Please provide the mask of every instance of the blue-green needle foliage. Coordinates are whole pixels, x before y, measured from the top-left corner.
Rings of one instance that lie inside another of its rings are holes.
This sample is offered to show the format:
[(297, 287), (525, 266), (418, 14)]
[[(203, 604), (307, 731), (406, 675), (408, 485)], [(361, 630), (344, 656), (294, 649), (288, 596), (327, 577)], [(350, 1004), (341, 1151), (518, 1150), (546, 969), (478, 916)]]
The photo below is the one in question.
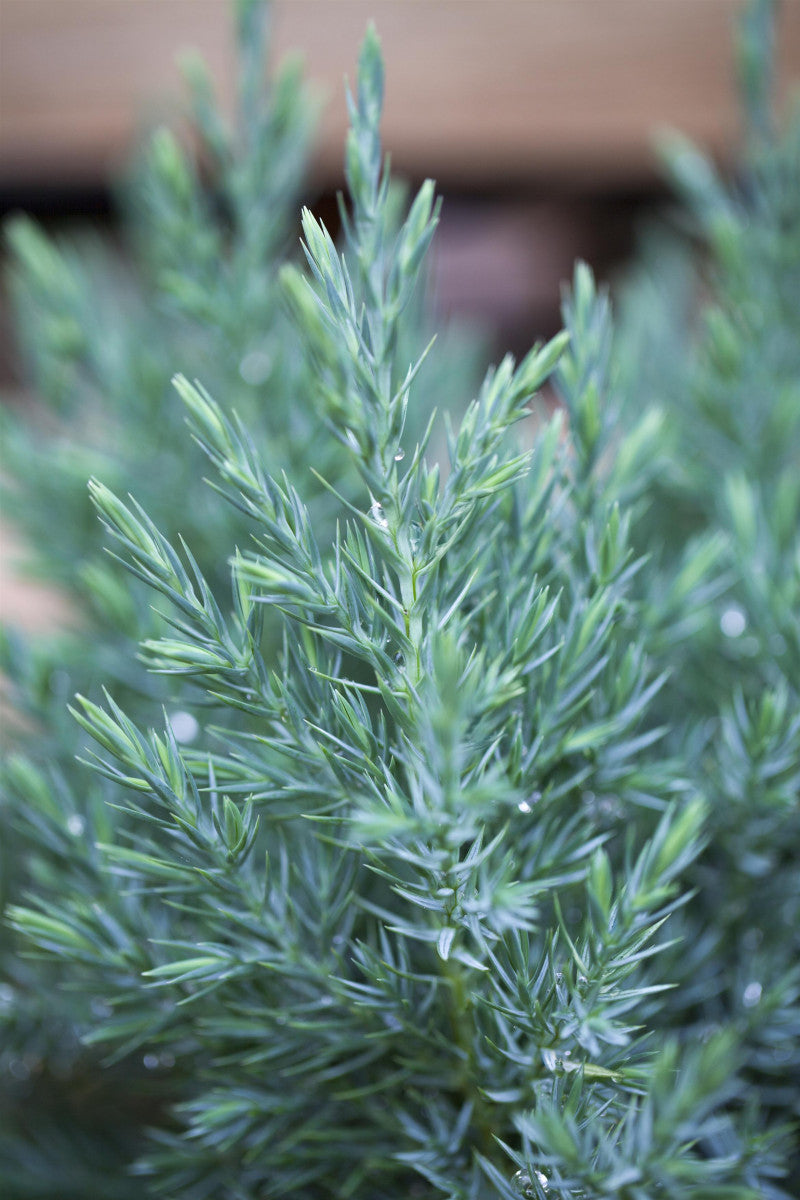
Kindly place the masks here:
[[(24, 356), (38, 401), (35, 423), (23, 412), (3, 411), (3, 515), (25, 533), (35, 572), (68, 593), (76, 632), (56, 638), (4, 636), (2, 662), (28, 726), (2, 734), (14, 754), (5, 764), (0, 813), (0, 908), (30, 892), (57, 896), (83, 889), (104, 907), (117, 882), (102, 874), (95, 842), (116, 840), (113, 787), (75, 762), (82, 736), (65, 708), (75, 691), (97, 698), (105, 681), (134, 716), (165, 704), (178, 737), (189, 742), (213, 709), (213, 699), (193, 690), (193, 679), (150, 675), (130, 650), (136, 640), (157, 640), (169, 627), (154, 610), (149, 589), (130, 578), (101, 545), (85, 479), (95, 471), (122, 494), (134, 490), (167, 537), (177, 544), (184, 537), (215, 592), (226, 588), (230, 550), (249, 539), (246, 521), (205, 484), (206, 458), (186, 431), (185, 409), (170, 380), (177, 368), (198, 373), (247, 424), (248, 437), (263, 468), (300, 479), (317, 529), (333, 531), (339, 507), (310, 470), (312, 466), (346, 497), (359, 485), (350, 450), (325, 435), (325, 412), (311, 402), (320, 376), (286, 312), (295, 276), (280, 272), (297, 252), (298, 207), (313, 122), (312, 105), (292, 63), (265, 81), (266, 13), (263, 3), (238, 4), (239, 91), (232, 122), (222, 119), (201, 64), (187, 63), (195, 153), (189, 154), (167, 128), (155, 133), (139, 156), (123, 193), (125, 254), (121, 260), (88, 238), (53, 241), (24, 217), (8, 225), (13, 298)], [(91, 994), (66, 986), (61, 968), (27, 962), (3, 925), (0, 943), (0, 1192), (9, 1197), (139, 1196), (142, 1187), (119, 1170), (133, 1156), (143, 1122), (157, 1120), (164, 1094), (175, 1096), (179, 1072), (139, 1053), (106, 1072), (98, 1069), (102, 1048), (82, 1048), (80, 1040), (107, 1007), (104, 989)], [(424, 368), (425, 394), (411, 416), (405, 436), (412, 447), (432, 405), (469, 390), (478, 350), (450, 332), (447, 350)], [(430, 338), (422, 289), (406, 306), (396, 332), (403, 353), (414, 357)], [(272, 666), (281, 630), (268, 618), (260, 643)], [(391, 222), (403, 217), (403, 189), (392, 189)]]
[[(37, 449), (26, 426), (15, 426), (7, 467), (22, 489), (31, 473), (47, 492), (40, 502), (7, 501), (53, 578), (93, 601), (102, 590), (95, 578), (84, 580), (77, 568), (97, 557), (94, 522), (85, 499), (85, 476), (100, 463), (110, 481), (127, 490), (133, 479), (164, 520), (191, 540), (201, 561), (213, 565), (216, 548), (230, 533), (230, 520), (218, 512), (201, 480), (202, 456), (185, 448), (183, 412), (172, 400), (170, 381), (178, 363), (201, 370), (211, 384), (224, 386), (230, 403), (258, 425), (254, 431), (280, 462), (319, 431), (312, 413), (292, 401), (303, 367), (282, 310), (277, 274), (294, 232), (295, 212), (307, 162), (313, 115), (295, 64), (287, 65), (268, 89), (262, 79), (265, 50), (264, 7), (251, 4), (239, 8), (240, 87), (235, 121), (229, 128), (218, 113), (201, 63), (187, 62), (197, 153), (191, 157), (167, 128), (158, 129), (140, 155), (123, 200), (130, 213), (127, 235), (133, 246), (131, 267), (114, 266), (100, 246), (53, 242), (26, 217), (13, 221), (6, 230), (13, 256), (11, 282), (19, 317), (19, 330), (36, 393), (54, 413)], [(61, 536), (67, 521), (81, 531)]]
[[(187, 63), (196, 154), (191, 156), (166, 127), (156, 131), (139, 156), (125, 194), (127, 253), (124, 266), (99, 242), (52, 240), (25, 216), (13, 220), (5, 230), (11, 253), (10, 284), (24, 357), (41, 409), (33, 424), (24, 413), (4, 412), (4, 514), (25, 534), (33, 569), (66, 592), (76, 619), (91, 624), (92, 638), (60, 639), (57, 648), (11, 636), (4, 648), (4, 668), (19, 687), (17, 703), (69, 743), (57, 716), (74, 690), (91, 691), (114, 676), (124, 688), (159, 695), (124, 649), (128, 639), (145, 637), (157, 629), (147, 595), (135, 588), (97, 543), (95, 519), (86, 494), (85, 479), (96, 470), (123, 493), (134, 487), (170, 536), (189, 539), (204, 570), (219, 583), (230, 538), (247, 536), (229, 512), (220, 512), (203, 480), (203, 455), (185, 435), (184, 413), (169, 382), (178, 365), (191, 365), (248, 419), (263, 456), (271, 463), (303, 463), (309, 443), (319, 442), (320, 423), (311, 410), (294, 399), (308, 387), (308, 374), (286, 315), (278, 273), (293, 239), (296, 209), (306, 167), (313, 113), (295, 64), (288, 64), (270, 85), (263, 81), (266, 30), (264, 5), (239, 5), (240, 84), (237, 110), (230, 126), (220, 117), (201, 63)], [(322, 452), (321, 466), (339, 480), (342, 470)]]
[[(667, 1016), (690, 1037), (712, 1027), (734, 1027), (741, 1036), (752, 1125), (760, 1136), (800, 1117), (800, 807), (800, 193), (800, 111), (795, 107), (781, 128), (771, 100), (776, 22), (771, 3), (750, 4), (739, 31), (739, 56), (746, 143), (739, 178), (729, 186), (700, 152), (676, 136), (667, 142), (668, 160), (693, 220), (695, 264), (698, 243), (707, 250), (702, 271), (674, 245), (643, 271), (628, 300), (626, 389), (660, 405), (663, 433), (639, 535), (652, 557), (646, 579), (656, 635), (653, 652), (674, 671), (659, 701), (669, 743), (710, 800), (710, 845), (692, 873), (699, 894), (684, 914), (688, 933), (670, 971), (678, 986)], [(670, 606), (662, 602), (681, 575), (698, 583), (703, 602), (690, 612), (681, 600), (671, 608), (685, 623), (683, 639), (662, 635)], [(800, 1190), (800, 1163), (796, 1149), (788, 1153), (790, 1196)]]
[[(128, 569), (148, 585), (170, 628), (142, 646), (150, 670), (192, 683), (218, 714), (188, 751), (156, 710), (135, 721), (114, 698), (77, 700), (74, 714), (90, 738), (88, 753), (122, 815), (87, 831), (87, 873), (80, 853), (10, 917), (38, 954), (67, 964), (71, 985), (105, 1000), (90, 1037), (114, 1057), (135, 1051), (175, 1076), (176, 1106), (155, 1125), (135, 1168), (141, 1188), (168, 1197), (427, 1198), (757, 1200), (773, 1160), (738, 1129), (737, 1033), (713, 1031), (690, 1048), (651, 1034), (673, 982), (660, 971), (685, 894), (681, 880), (703, 846), (706, 805), (663, 751), (652, 710), (664, 679), (646, 656), (647, 626), (635, 586), (642, 564), (629, 550), (628, 513), (600, 470), (612, 425), (604, 419), (612, 343), (607, 302), (581, 266), (567, 308), (568, 332), (488, 372), (471, 405), (446, 429), (446, 462), (433, 461), (430, 429), (410, 442), (407, 428), (420, 401), (419, 356), (409, 359), (399, 333), (439, 212), (431, 183), (424, 183), (398, 230), (379, 138), (384, 72), (374, 32), (362, 47), (348, 139), (344, 253), (309, 211), (302, 216), (307, 269), (287, 279), (312, 375), (317, 416), (358, 480), (346, 495), (319, 472), (341, 517), (335, 529), (308, 506), (306, 475), (272, 470), (244, 421), (231, 418), (205, 387), (176, 378), (196, 438), (212, 463), (215, 485), (249, 523), (252, 539), (229, 549), (232, 601), (224, 598), (186, 548), (167, 536), (140, 505), (93, 481), (90, 494)], [(573, 422), (565, 438), (558, 418), (539, 427), (531, 443), (515, 431), (535, 392), (555, 372)], [(50, 796), (29, 788), (28, 803), (48, 829)], [(651, 433), (641, 427), (619, 458), (631, 462)], [(280, 628), (280, 651), (265, 650), (264, 622)]]
[[(95, 469), (124, 491), (134, 486), (172, 536), (185, 535), (211, 578), (223, 578), (230, 540), (247, 535), (231, 512), (220, 511), (202, 480), (204, 455), (186, 435), (184, 413), (169, 382), (177, 364), (191, 362), (250, 418), (264, 458), (300, 463), (322, 427), (310, 407), (295, 403), (304, 388), (304, 361), (285, 315), (278, 274), (292, 236), (312, 124), (312, 111), (295, 65), (282, 70), (272, 85), (264, 81), (265, 30), (263, 5), (239, 6), (240, 96), (232, 126), (222, 123), (200, 65), (190, 67), (196, 163), (165, 128), (149, 140), (129, 183), (126, 268), (97, 243), (52, 241), (24, 217), (7, 226), (18, 331), (40, 407), (35, 424), (22, 413), (4, 412), (3, 511), (26, 535), (38, 574), (67, 591), (79, 634), (25, 640), (10, 632), (3, 644), (3, 666), (14, 686), (13, 703), (26, 714), (32, 737), (3, 735), (28, 755), (5, 761), (0, 839), (1, 905), (25, 893), (79, 887), (103, 893), (93, 841), (114, 837), (110, 790), (74, 763), (79, 744), (65, 706), (76, 688), (93, 695), (104, 678), (134, 706), (145, 696), (162, 698), (189, 738), (195, 725), (175, 687), (165, 688), (130, 655), (131, 641), (162, 629), (144, 589), (136, 590), (99, 545), (84, 480)], [(137, 1196), (141, 1190), (119, 1169), (135, 1152), (142, 1125), (158, 1111), (159, 1070), (140, 1055), (105, 1073), (98, 1070), (98, 1051), (81, 1048), (80, 1039), (107, 1005), (103, 995), (64, 990), (62, 973), (27, 964), (5, 928), (0, 944), (0, 1191), (11, 1197)], [(341, 481), (340, 463), (314, 458)]]
[[(125, 578), (99, 544), (85, 480), (95, 473), (124, 495), (133, 490), (170, 539), (184, 538), (215, 588), (224, 583), (229, 544), (248, 536), (233, 510), (219, 505), (205, 482), (203, 452), (185, 434), (185, 412), (170, 382), (178, 369), (198, 377), (245, 421), (261, 461), (271, 471), (303, 476), (314, 519), (335, 521), (336, 508), (309, 474), (309, 464), (347, 496), (353, 484), (349, 456), (335, 440), (323, 436), (323, 414), (303, 399), (313, 393), (316, 373), (286, 312), (293, 289), (280, 271), (297, 253), (297, 212), (308, 160), (314, 113), (296, 62), (288, 62), (271, 81), (264, 82), (268, 13), (264, 3), (243, 0), (236, 6), (239, 59), (237, 104), (232, 122), (222, 118), (202, 62), (186, 60), (194, 150), (190, 153), (166, 126), (156, 131), (141, 152), (121, 193), (125, 255), (121, 258), (88, 237), (52, 240), (27, 217), (16, 218), (5, 229), (11, 257), (9, 280), (23, 357), (39, 405), (37, 421), (14, 409), (1, 412), (4, 447), (2, 494), (4, 513), (24, 534), (33, 571), (66, 591), (79, 620), (85, 614), (95, 633), (91, 641), (80, 637), (72, 655), (65, 639), (58, 645), (58, 671), (44, 648), (13, 640), (4, 649), (4, 669), (21, 685), (23, 702), (49, 723), (75, 690), (88, 691), (115, 677), (125, 689), (147, 690), (147, 677), (125, 658), (123, 637), (151, 637), (157, 627), (147, 595)], [(439, 373), (426, 372), (426, 384), (439, 403), (449, 404), (476, 374), (476, 347), (452, 331)], [(411, 357), (431, 338), (419, 296), (406, 310), (396, 334)], [(402, 188), (392, 192), (392, 221), (402, 216)]]

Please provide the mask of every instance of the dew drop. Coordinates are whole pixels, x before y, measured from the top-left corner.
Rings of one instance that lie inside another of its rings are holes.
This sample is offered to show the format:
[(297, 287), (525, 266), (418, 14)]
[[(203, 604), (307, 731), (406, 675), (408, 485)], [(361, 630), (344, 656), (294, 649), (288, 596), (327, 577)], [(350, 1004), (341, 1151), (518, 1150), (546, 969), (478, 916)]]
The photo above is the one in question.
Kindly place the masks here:
[(169, 716), (169, 722), (176, 741), (183, 744), (190, 743), (195, 739), (199, 731), (199, 723), (192, 714), (184, 711), (178, 711)]
[[(533, 1181), (530, 1174), (526, 1171), (520, 1170), (511, 1178), (512, 1186), (522, 1195), (526, 1197), (532, 1197), (534, 1194), (532, 1190), (533, 1186)], [(534, 1173), (536, 1180), (542, 1190), (548, 1192), (548, 1177), (542, 1172), (536, 1169)]]
[(743, 610), (737, 606), (731, 606), (723, 612), (720, 618), (720, 628), (723, 634), (729, 638), (739, 638), (744, 632), (747, 625), (747, 621), (746, 616)]
[(158, 1055), (153, 1053), (148, 1053), (143, 1056), (143, 1064), (146, 1070), (156, 1070), (160, 1064), (160, 1061)]
[(76, 837), (80, 836), (84, 832), (85, 824), (84, 818), (77, 814), (71, 814), (67, 821), (67, 828), (70, 834)]
[(377, 501), (374, 500), (370, 508), (370, 515), (375, 522), (382, 528), (388, 528), (388, 521), (385, 517), (382, 505)]
[(598, 809), (604, 817), (614, 818), (621, 816), (622, 808), (618, 797), (610, 795), (602, 798), (599, 802)]
[(8, 1064), (8, 1070), (12, 1077), (20, 1082), (28, 1079), (30, 1075), (30, 1069), (26, 1061), (21, 1058), (12, 1058)]
[(264, 350), (253, 350), (246, 354), (242, 359), (239, 365), (239, 374), (244, 381), (253, 386), (263, 384), (269, 376), (272, 366), (272, 359)]
[(394, 456), (394, 461), (400, 462), (404, 459), (405, 455), (405, 451), (400, 448)]
[(534, 805), (541, 799), (542, 795), (541, 791), (535, 789), (529, 796), (527, 800), (520, 801), (517, 806), (520, 812), (529, 813), (532, 811)]
[(751, 981), (744, 989), (742, 1000), (744, 1007), (751, 1008), (758, 1004), (762, 995), (762, 985), (756, 981)]

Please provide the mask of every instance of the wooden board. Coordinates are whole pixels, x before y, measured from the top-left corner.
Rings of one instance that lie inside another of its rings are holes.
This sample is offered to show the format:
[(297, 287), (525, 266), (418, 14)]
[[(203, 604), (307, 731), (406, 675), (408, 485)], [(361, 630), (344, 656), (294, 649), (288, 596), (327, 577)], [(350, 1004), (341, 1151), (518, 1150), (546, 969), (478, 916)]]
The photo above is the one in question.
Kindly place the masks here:
[[(738, 122), (732, 87), (732, 31), (741, 0), (279, 0), (274, 6), (274, 57), (294, 48), (304, 53), (311, 82), (328, 98), (315, 167), (321, 183), (338, 180), (345, 124), (342, 77), (354, 74), (358, 45), (367, 21), (373, 17), (383, 40), (388, 73), (385, 140), (398, 167), (415, 176), (433, 174), (443, 183), (472, 187), (555, 178), (588, 186), (625, 186), (652, 177), (651, 135), (659, 125), (675, 125), (723, 157), (733, 146)], [(180, 48), (196, 46), (208, 61), (224, 96), (230, 96), (234, 68), (228, 0), (0, 0), (0, 183), (82, 183), (103, 181), (120, 161), (146, 114), (179, 91), (173, 62)], [(779, 45), (781, 80), (800, 79), (800, 0), (784, 0)]]

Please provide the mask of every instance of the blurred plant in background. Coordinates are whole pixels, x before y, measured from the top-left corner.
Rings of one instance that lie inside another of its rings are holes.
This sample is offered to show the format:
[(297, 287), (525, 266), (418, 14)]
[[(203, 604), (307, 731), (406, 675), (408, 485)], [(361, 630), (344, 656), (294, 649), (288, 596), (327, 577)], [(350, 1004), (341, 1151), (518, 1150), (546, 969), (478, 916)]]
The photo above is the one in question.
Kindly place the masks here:
[[(677, 987), (665, 1015), (691, 1040), (725, 1026), (740, 1036), (745, 1090), (740, 1104), (756, 1136), (794, 1125), (800, 1115), (800, 520), (800, 110), (796, 99), (782, 129), (772, 101), (775, 25), (774, 5), (750, 4), (739, 27), (739, 69), (745, 119), (745, 145), (736, 180), (728, 187), (705, 156), (676, 134), (664, 139), (664, 149), (693, 241), (657, 240), (638, 268), (638, 277), (621, 299), (620, 361), (625, 423), (645, 404), (659, 408), (659, 436), (643, 491), (643, 516), (634, 526), (638, 548), (649, 555), (651, 567), (643, 575), (654, 611), (672, 612), (672, 619), (654, 626), (654, 653), (672, 675), (659, 700), (669, 748), (689, 769), (710, 801), (709, 846), (689, 874), (698, 894), (681, 915), (685, 928), (671, 968)], [(685, 603), (686, 588), (702, 576), (701, 604), (690, 612)], [(787, 1193), (800, 1191), (800, 1166), (795, 1153)]]

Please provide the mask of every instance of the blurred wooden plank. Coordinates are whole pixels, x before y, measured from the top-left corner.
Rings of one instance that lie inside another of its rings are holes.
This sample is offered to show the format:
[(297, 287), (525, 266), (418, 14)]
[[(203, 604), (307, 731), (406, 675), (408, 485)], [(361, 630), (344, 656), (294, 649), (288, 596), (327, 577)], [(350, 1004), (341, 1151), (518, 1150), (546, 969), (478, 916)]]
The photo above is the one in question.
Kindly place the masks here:
[(228, 4), (213, 0), (0, 0), (0, 180), (6, 182), (89, 183), (105, 181), (117, 168), (146, 117), (181, 92), (175, 57), (187, 46), (198, 47), (224, 93), (232, 76), (233, 56)]
[[(742, 0), (429, 0), (374, 0), (369, 5), (356, 0), (303, 0), (277, 6), (277, 48), (302, 45), (311, 78), (324, 84), (332, 100), (326, 113), (323, 159), (329, 171), (337, 164), (346, 116), (339, 83), (343, 71), (353, 75), (354, 48), (361, 38), (366, 15), (372, 12), (383, 43), (387, 67), (387, 101), (383, 137), (397, 166), (416, 175), (431, 174), (441, 181), (470, 186), (484, 182), (530, 182), (548, 176), (581, 183), (623, 186), (653, 177), (652, 133), (661, 125), (676, 126), (721, 157), (731, 154), (737, 138), (738, 114), (734, 86), (733, 35)], [(800, 0), (790, 0), (784, 5), (780, 45), (780, 79), (800, 79)]]
[[(279, 0), (274, 6), (274, 56), (296, 48), (305, 54), (309, 77), (328, 99), (317, 160), (318, 179), (326, 184), (339, 177), (345, 122), (342, 79), (353, 76), (358, 46), (368, 19), (375, 19), (384, 45), (388, 75), (385, 140), (401, 170), (465, 186), (556, 177), (593, 186), (624, 186), (652, 177), (651, 134), (658, 125), (675, 125), (720, 156), (727, 154), (735, 141), (737, 117), (732, 85), (732, 34), (740, 0)], [(181, 47), (196, 46), (208, 61), (225, 97), (231, 94), (233, 62), (228, 0), (0, 0), (0, 182), (100, 182), (120, 159), (155, 97), (176, 96), (175, 58)], [(779, 45), (782, 81), (800, 78), (800, 0), (784, 0)]]

